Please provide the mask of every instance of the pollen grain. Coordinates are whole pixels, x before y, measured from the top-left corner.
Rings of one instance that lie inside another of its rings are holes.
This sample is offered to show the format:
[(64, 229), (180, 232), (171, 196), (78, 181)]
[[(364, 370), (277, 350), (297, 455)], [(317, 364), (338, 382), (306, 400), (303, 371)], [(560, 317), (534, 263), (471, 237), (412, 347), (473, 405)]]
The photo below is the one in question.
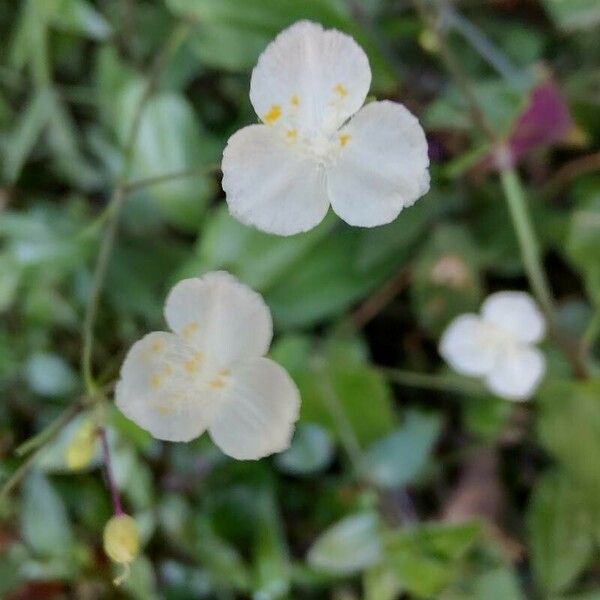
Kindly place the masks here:
[(198, 331), (200, 327), (198, 323), (194, 321), (192, 321), (185, 326), (182, 331), (182, 336), (184, 340), (188, 340)]
[(155, 374), (154, 374), (150, 376), (149, 384), (150, 382), (150, 387), (154, 389), (158, 389), (161, 387), (162, 381), (159, 375)]
[(335, 93), (339, 95), (340, 98), (344, 98), (348, 95), (348, 91), (346, 87), (341, 83), (337, 83), (333, 88)]
[(276, 104), (272, 104), (268, 112), (264, 115), (263, 119), (266, 123), (271, 124), (275, 123), (281, 116), (282, 113), (281, 106)]

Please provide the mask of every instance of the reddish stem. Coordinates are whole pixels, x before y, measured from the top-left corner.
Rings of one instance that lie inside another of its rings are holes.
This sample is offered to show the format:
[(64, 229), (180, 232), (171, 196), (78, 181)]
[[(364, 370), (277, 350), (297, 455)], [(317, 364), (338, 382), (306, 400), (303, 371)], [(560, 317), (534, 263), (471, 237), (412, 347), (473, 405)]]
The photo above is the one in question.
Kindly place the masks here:
[(108, 485), (110, 492), (115, 515), (119, 516), (124, 514), (118, 489), (115, 482), (112, 466), (107, 436), (105, 427), (100, 429), (100, 433), (103, 455), (107, 485)]

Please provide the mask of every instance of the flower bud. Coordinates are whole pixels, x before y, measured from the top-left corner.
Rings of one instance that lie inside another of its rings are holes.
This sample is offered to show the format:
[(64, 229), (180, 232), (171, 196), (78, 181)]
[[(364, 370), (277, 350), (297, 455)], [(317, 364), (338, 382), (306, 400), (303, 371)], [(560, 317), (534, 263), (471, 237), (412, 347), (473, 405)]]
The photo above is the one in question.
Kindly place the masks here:
[(140, 545), (139, 534), (136, 522), (130, 515), (122, 514), (113, 517), (108, 521), (105, 527), (103, 536), (105, 553), (115, 562), (126, 565), (130, 564), (138, 554)]
[(96, 436), (96, 429), (93, 423), (89, 420), (82, 423), (65, 450), (65, 460), (67, 467), (71, 470), (81, 470), (88, 466), (94, 457), (96, 450), (97, 437)]

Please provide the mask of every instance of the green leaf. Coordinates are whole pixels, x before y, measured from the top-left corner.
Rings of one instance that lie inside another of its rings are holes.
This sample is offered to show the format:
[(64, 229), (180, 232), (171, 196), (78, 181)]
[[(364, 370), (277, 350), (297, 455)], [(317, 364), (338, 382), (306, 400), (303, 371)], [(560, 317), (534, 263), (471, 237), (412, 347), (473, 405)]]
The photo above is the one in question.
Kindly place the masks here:
[(539, 396), (539, 414), (537, 422), (538, 433), (542, 443), (548, 452), (553, 455), (578, 483), (589, 498), (597, 498), (600, 494), (600, 404), (598, 400), (600, 393), (600, 380), (592, 380), (585, 382), (553, 382), (541, 388)]
[(360, 245), (358, 251), (357, 267), (363, 272), (390, 262), (395, 265), (402, 264), (409, 256), (414, 247), (421, 238), (431, 220), (443, 212), (447, 211), (450, 205), (447, 193), (435, 193), (433, 189), (422, 199), (411, 207), (404, 209), (398, 218), (391, 223), (380, 227), (365, 229), (360, 232)]
[(36, 554), (47, 557), (69, 557), (73, 550), (73, 535), (65, 506), (62, 499), (46, 477), (37, 472), (34, 472), (28, 476), (23, 485), (22, 495), (21, 528), (22, 535), (29, 546)]
[(364, 596), (364, 600), (394, 600), (398, 598), (401, 591), (401, 587), (393, 571), (386, 564), (376, 564), (364, 573), (363, 580)]
[(205, 517), (198, 517), (194, 523), (194, 550), (207, 572), (216, 587), (243, 591), (249, 588), (251, 579), (250, 574), (242, 558), (236, 549), (216, 533), (211, 523)]
[(70, 366), (61, 356), (51, 353), (36, 353), (31, 355), (26, 364), (26, 375), (28, 383), (32, 390), (38, 394), (51, 397), (65, 395), (67, 395), (73, 392), (77, 381), (74, 371)]
[(600, 6), (597, 0), (541, 0), (546, 9), (558, 27), (568, 32), (572, 32), (583, 29), (591, 29), (600, 24)]
[(484, 396), (471, 398), (469, 401), (462, 404), (462, 411), (465, 424), (469, 431), (482, 439), (491, 441), (496, 440), (501, 433), (514, 409), (513, 404), (497, 397), (484, 395)]
[(358, 572), (377, 563), (381, 557), (381, 542), (379, 532), (379, 520), (375, 513), (367, 512), (346, 517), (325, 531), (315, 542), (309, 551), (307, 558), (310, 564), (317, 569), (336, 575), (346, 575)]
[(401, 426), (393, 432), (372, 445), (365, 454), (366, 470), (368, 477), (378, 485), (385, 487), (397, 487), (413, 481), (422, 473), (428, 461), (441, 427), (441, 420), (438, 415), (421, 413), (416, 411), (409, 411)]
[(497, 600), (524, 600), (524, 596), (520, 588), (514, 572), (508, 568), (500, 567), (483, 573), (476, 578), (475, 582), (473, 599)]
[(586, 275), (586, 282), (590, 295), (599, 306), (600, 304), (600, 191), (596, 191), (585, 198), (572, 213), (567, 240), (567, 252), (574, 264), (583, 270)]
[[(167, 0), (167, 6), (177, 14), (199, 23), (194, 42), (200, 59), (213, 66), (235, 69), (245, 69), (255, 64), (259, 54), (280, 31), (299, 20), (308, 19), (320, 23), (326, 27), (335, 27), (350, 34), (362, 45), (369, 56), (374, 75), (375, 86), (388, 90), (394, 84), (390, 68), (374, 41), (364, 28), (357, 26), (346, 6), (336, 0), (312, 0), (308, 2), (298, 2), (294, 0), (245, 0), (242, 4), (236, 0)], [(232, 48), (228, 48), (227, 41), (232, 42)]]
[[(139, 556), (132, 564), (130, 573), (123, 583), (123, 587), (131, 597), (140, 600), (159, 600), (156, 587), (156, 578), (152, 564), (148, 558), (144, 556)], [(112, 566), (115, 577), (121, 575), (122, 571), (122, 565), (113, 564)]]
[(0, 255), (0, 313), (9, 308), (16, 298), (18, 286), (21, 279), (21, 271), (15, 260), (7, 252)]
[(410, 529), (402, 529), (386, 534), (384, 542), (385, 560), (396, 576), (404, 589), (420, 598), (438, 597), (439, 593), (457, 577), (461, 560), (479, 535), (481, 528), (478, 523), (468, 523), (453, 525), (435, 523), (416, 526)]
[(334, 451), (331, 437), (327, 430), (315, 424), (307, 423), (300, 423), (296, 429), (290, 448), (276, 457), (276, 463), (281, 471), (295, 475), (312, 475), (327, 468), (332, 460)]
[(546, 473), (537, 483), (528, 507), (527, 519), (533, 571), (540, 587), (547, 593), (555, 593), (566, 590), (589, 563), (592, 556), (592, 547), (591, 518), (585, 497), (569, 478), (557, 471)]
[(21, 113), (13, 130), (5, 144), (11, 150), (5, 154), (4, 162), (4, 173), (9, 183), (15, 182), (18, 178), (24, 165), (35, 147), (42, 133), (51, 119), (55, 106), (55, 98), (53, 92), (48, 88), (44, 87), (33, 94), (26, 107)]
[(230, 216), (226, 206), (221, 206), (211, 213), (205, 227), (197, 252), (197, 258), (192, 260), (186, 270), (195, 273), (223, 268), (227, 269), (253, 288), (264, 292), (273, 287), (285, 282), (287, 274), (294, 271), (297, 265), (301, 264), (304, 258), (316, 244), (330, 233), (335, 223), (335, 218), (326, 218), (324, 222), (305, 234), (287, 237), (270, 235), (244, 225)]
[[(194, 169), (199, 171), (212, 153), (212, 142), (201, 126), (189, 102), (181, 95), (171, 92), (162, 92), (150, 98), (143, 106), (133, 152), (130, 180), (137, 180), (177, 173)], [(180, 178), (154, 185), (139, 193), (148, 197), (158, 205), (165, 219), (179, 227), (195, 231), (198, 227), (212, 189), (211, 181), (208, 175)], [(122, 113), (117, 128), (122, 144), (126, 144), (145, 85), (135, 80), (122, 91), (120, 99)]]
[[(506, 136), (525, 105), (528, 91), (535, 84), (535, 79), (531, 77), (520, 82), (520, 89), (515, 89), (514, 84), (498, 80), (479, 80), (474, 88), (474, 92), (480, 106), (496, 132), (501, 136)], [(469, 130), (473, 127), (466, 101), (460, 90), (455, 86), (450, 86), (445, 93), (441, 94), (429, 105), (425, 115), (425, 122), (429, 128), (454, 130), (458, 129)]]
[(253, 587), (254, 597), (264, 600), (274, 600), (287, 597), (290, 589), (290, 569), (288, 551), (285, 540), (282, 521), (271, 490), (264, 489), (259, 492), (257, 503), (258, 521), (256, 525), (256, 536), (254, 554), (254, 571), (255, 575)]
[(358, 263), (360, 252), (360, 238), (357, 232), (345, 227), (339, 229), (311, 250), (297, 266), (271, 290), (266, 294), (266, 299), (273, 312), (276, 321), (283, 327), (292, 327), (307, 326), (342, 313), (351, 304), (366, 294), (384, 279), (391, 272), (388, 265), (363, 271)]
[(112, 33), (112, 28), (105, 18), (90, 3), (85, 0), (45, 0), (49, 5), (51, 25), (58, 29), (85, 35), (90, 38), (96, 40), (105, 40)]
[(290, 371), (299, 387), (303, 401), (301, 408), (301, 421), (320, 424), (339, 437), (340, 425), (331, 404), (336, 402), (336, 410), (342, 410), (360, 444), (369, 444), (393, 430), (396, 420), (392, 402), (392, 393), (384, 377), (374, 368), (362, 359), (352, 355), (352, 346), (347, 342), (339, 343), (334, 352), (331, 347), (315, 362), (314, 357), (306, 356), (302, 366)]

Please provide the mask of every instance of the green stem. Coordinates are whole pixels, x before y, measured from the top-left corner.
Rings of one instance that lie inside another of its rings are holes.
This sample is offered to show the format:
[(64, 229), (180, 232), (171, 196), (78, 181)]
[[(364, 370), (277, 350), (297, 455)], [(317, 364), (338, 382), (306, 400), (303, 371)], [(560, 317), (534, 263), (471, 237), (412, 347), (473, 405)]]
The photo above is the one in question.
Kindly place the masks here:
[(101, 244), (94, 274), (91, 293), (86, 308), (83, 329), (83, 340), (81, 364), (81, 368), (85, 386), (87, 392), (93, 394), (97, 391), (91, 365), (94, 340), (94, 326), (98, 310), (99, 302), (109, 261), (116, 236), (119, 214), (125, 198), (124, 190), (122, 185), (118, 185), (109, 203), (109, 217), (107, 228)]
[(547, 317), (551, 323), (556, 323), (554, 303), (548, 282), (543, 269), (538, 244), (527, 207), (524, 191), (518, 174), (514, 168), (505, 168), (500, 171), (500, 177), (502, 186), (517, 237), (523, 261), (528, 278), (533, 291), (545, 312)]
[(42, 451), (43, 447), (39, 447), (36, 451), (31, 454), (14, 472), (1, 488), (0, 495), (0, 505), (4, 503), (5, 499), (9, 496), (10, 492), (17, 486), (31, 468)]
[(411, 371), (392, 368), (381, 368), (380, 371), (390, 382), (407, 387), (463, 394), (474, 396), (479, 396), (486, 393), (482, 385), (476, 381), (457, 376), (449, 375), (441, 375), (420, 373)]
[(179, 180), (189, 178), (199, 177), (220, 169), (220, 165), (216, 164), (212, 164), (202, 168), (187, 169), (173, 172), (129, 182), (125, 185), (125, 190), (127, 194), (136, 192), (146, 188), (165, 183)]
[(94, 273), (91, 293), (86, 308), (82, 334), (83, 340), (81, 360), (81, 371), (87, 393), (92, 395), (98, 392), (92, 369), (92, 357), (94, 341), (94, 326), (97, 315), (100, 298), (110, 258), (116, 238), (120, 214), (127, 192), (127, 182), (144, 108), (154, 89), (162, 69), (168, 60), (184, 41), (190, 30), (190, 25), (182, 22), (173, 32), (167, 40), (163, 49), (157, 57), (149, 74), (145, 89), (136, 107), (130, 131), (125, 146), (122, 170), (106, 210), (101, 216), (101, 225), (106, 221), (106, 229), (101, 245)]
[(41, 431), (18, 446), (15, 451), (16, 455), (21, 457), (43, 445), (52, 438), (78, 414), (83, 407), (84, 402), (80, 401), (72, 404), (61, 414)]

